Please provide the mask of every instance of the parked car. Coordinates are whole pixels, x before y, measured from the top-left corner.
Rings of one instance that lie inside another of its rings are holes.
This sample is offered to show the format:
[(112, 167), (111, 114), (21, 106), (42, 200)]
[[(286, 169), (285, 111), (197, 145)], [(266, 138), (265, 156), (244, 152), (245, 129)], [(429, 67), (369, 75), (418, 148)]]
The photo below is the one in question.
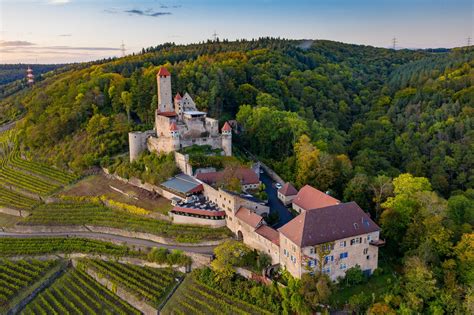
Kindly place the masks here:
[(275, 186), (278, 190), (279, 189), (283, 187), (282, 186), (280, 183), (276, 183)]

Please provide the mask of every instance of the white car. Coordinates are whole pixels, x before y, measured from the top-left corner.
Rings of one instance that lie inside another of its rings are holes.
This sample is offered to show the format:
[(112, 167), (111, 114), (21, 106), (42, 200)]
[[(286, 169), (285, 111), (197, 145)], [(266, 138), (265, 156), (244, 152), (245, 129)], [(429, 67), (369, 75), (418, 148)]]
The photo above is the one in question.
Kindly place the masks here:
[(282, 186), (280, 183), (276, 183), (275, 186), (278, 190), (279, 189), (283, 187)]

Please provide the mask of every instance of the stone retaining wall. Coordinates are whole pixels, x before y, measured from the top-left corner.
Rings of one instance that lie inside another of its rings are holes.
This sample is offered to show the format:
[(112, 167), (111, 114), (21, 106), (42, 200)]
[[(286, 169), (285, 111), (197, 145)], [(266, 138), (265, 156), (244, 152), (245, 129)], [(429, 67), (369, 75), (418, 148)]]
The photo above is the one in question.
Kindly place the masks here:
[(26, 217), (30, 215), (30, 212), (23, 210), (18, 210), (10, 208), (4, 207), (0, 207), (0, 213), (11, 215), (13, 216)]
[(188, 216), (172, 213), (170, 214), (173, 219), (173, 223), (178, 224), (183, 224), (200, 225), (209, 227), (214, 228), (225, 227), (226, 225), (226, 221), (225, 219), (217, 220)]

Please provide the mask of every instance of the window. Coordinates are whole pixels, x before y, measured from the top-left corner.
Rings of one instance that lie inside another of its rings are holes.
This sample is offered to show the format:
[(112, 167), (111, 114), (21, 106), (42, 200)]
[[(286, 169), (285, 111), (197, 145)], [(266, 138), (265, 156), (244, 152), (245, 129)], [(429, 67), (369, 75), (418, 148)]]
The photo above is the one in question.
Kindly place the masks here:
[(343, 270), (347, 269), (347, 267), (346, 263), (341, 263), (340, 265), (340, 269)]
[(329, 255), (325, 257), (325, 264), (327, 264), (328, 262), (332, 262), (334, 261), (334, 257), (333, 255)]
[(367, 260), (370, 260), (370, 255), (368, 255), (366, 256)]
[(344, 253), (340, 253), (340, 259), (344, 259), (348, 257), (348, 252), (342, 252)]
[(297, 251), (296, 250), (295, 246), (293, 244), (292, 247), (293, 252)]
[(311, 259), (311, 260), (308, 261), (308, 267), (313, 268), (315, 265), (315, 261)]
[(330, 267), (326, 267), (324, 268), (323, 269), (323, 273), (329, 274), (331, 272), (331, 268)]
[(371, 236), (369, 233), (367, 236), (367, 240), (370, 241), (371, 241)]
[(363, 253), (364, 255), (368, 253), (368, 248), (365, 248), (363, 251)]
[(346, 247), (346, 241), (341, 241), (340, 243), (340, 247)]
[(294, 264), (296, 261), (296, 260), (294, 256), (292, 255), (291, 255), (290, 259)]
[(334, 249), (334, 244), (324, 244), (322, 247), (323, 251), (332, 250)]
[(310, 249), (310, 254), (314, 254), (314, 249), (312, 246)]
[(287, 256), (287, 251), (288, 250), (284, 249), (284, 256)]

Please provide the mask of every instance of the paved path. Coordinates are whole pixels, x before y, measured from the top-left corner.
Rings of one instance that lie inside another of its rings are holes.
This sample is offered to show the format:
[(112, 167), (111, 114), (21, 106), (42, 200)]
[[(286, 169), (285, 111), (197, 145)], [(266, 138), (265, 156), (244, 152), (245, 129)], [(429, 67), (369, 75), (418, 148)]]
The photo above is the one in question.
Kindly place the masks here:
[(78, 237), (102, 240), (110, 240), (118, 242), (123, 242), (129, 245), (134, 245), (154, 247), (161, 247), (169, 249), (176, 249), (189, 252), (204, 254), (212, 254), (215, 246), (190, 246), (172, 245), (164, 244), (148, 240), (129, 237), (101, 233), (91, 232), (52, 232), (30, 233), (12, 233), (0, 231), (0, 237), (28, 238), (37, 237)]
[(264, 172), (260, 174), (260, 180), (266, 185), (265, 190), (268, 196), (268, 204), (271, 212), (277, 212), (279, 215), (279, 222), (272, 227), (278, 228), (290, 221), (293, 217), (291, 213), (281, 202), (278, 198), (277, 194), (277, 190), (272, 179)]
[(8, 130), (14, 127), (17, 121), (15, 121), (2, 125), (0, 125), (0, 132), (3, 132)]

